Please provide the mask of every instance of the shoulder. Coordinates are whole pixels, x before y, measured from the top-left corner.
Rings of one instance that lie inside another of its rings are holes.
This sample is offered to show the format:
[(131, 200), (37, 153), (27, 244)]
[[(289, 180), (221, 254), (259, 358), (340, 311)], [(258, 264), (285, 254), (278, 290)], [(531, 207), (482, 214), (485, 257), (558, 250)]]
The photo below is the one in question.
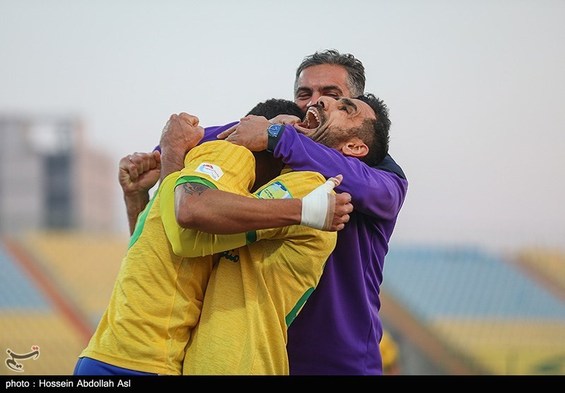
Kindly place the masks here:
[(380, 163), (375, 166), (374, 167), (374, 168), (394, 173), (403, 179), (407, 179), (405, 174), (403, 170), (402, 169), (388, 153), (387, 155)]

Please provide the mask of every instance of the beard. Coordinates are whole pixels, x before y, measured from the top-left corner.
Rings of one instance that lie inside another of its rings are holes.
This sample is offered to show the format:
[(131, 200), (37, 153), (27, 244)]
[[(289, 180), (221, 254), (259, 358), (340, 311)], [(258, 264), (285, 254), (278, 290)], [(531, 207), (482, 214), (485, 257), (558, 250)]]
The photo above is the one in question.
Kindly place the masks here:
[(339, 128), (334, 128), (330, 129), (323, 124), (312, 133), (307, 136), (316, 142), (331, 148), (337, 148), (343, 144), (344, 142), (348, 140), (350, 132)]

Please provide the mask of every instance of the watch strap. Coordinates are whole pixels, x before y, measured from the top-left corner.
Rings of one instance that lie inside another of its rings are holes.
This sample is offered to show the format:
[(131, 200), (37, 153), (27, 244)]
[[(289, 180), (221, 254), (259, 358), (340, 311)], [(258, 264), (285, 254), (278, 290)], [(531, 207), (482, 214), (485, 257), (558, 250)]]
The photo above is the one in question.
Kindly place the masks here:
[(268, 152), (273, 153), (275, 148), (283, 133), (284, 129), (284, 125), (282, 124), (273, 124), (268, 127), (267, 132), (268, 136), (267, 149)]

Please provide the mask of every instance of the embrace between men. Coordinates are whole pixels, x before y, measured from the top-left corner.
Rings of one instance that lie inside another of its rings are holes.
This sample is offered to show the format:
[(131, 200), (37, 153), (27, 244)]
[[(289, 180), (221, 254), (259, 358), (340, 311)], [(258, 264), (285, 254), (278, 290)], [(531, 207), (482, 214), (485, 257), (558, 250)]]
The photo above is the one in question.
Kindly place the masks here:
[[(330, 50), (308, 55), (297, 69), (294, 94), (301, 116), (248, 116), (227, 126), (201, 128), (196, 117), (186, 114), (172, 115), (160, 138), (161, 153), (137, 153), (120, 161), (120, 177), (133, 236), (108, 309), (79, 362), (94, 360), (111, 371), (77, 367), (76, 374), (135, 372), (161, 374), (215, 374), (368, 375), (383, 374), (379, 345), (382, 334), (379, 291), (388, 244), (409, 185), (401, 169), (388, 154), (389, 111), (381, 100), (364, 92), (365, 78), (363, 65), (354, 56)], [(134, 303), (151, 298), (154, 304), (136, 309)], [(160, 177), (159, 188), (150, 200), (148, 192)], [(260, 168), (278, 168), (261, 175)]]

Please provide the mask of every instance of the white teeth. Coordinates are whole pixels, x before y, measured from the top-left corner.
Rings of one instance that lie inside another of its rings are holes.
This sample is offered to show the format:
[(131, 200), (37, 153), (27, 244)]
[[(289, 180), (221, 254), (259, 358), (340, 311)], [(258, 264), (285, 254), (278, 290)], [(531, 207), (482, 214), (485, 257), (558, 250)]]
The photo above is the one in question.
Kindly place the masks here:
[(308, 111), (308, 113), (313, 115), (316, 120), (317, 124), (316, 125), (317, 127), (320, 123), (320, 120), (318, 111), (314, 108), (309, 108)]

